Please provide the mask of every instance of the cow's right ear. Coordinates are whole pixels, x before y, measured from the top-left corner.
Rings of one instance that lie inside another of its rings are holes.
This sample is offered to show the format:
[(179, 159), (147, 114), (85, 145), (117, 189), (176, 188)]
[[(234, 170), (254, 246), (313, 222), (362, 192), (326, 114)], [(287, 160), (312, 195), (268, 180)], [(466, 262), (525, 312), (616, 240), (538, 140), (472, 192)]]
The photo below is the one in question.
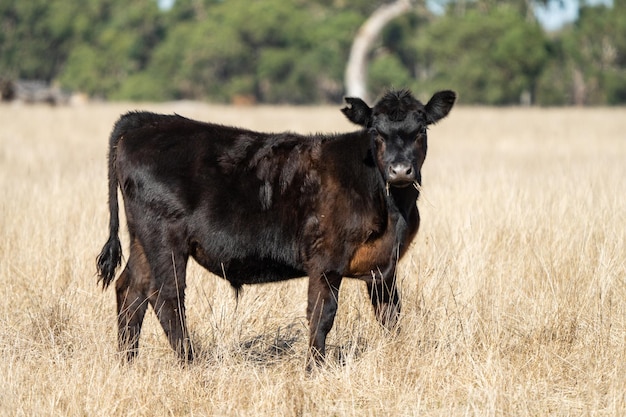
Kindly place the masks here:
[(361, 98), (346, 97), (345, 100), (348, 106), (342, 109), (341, 110), (348, 119), (355, 124), (360, 125), (366, 127), (370, 127), (372, 119), (372, 110)]

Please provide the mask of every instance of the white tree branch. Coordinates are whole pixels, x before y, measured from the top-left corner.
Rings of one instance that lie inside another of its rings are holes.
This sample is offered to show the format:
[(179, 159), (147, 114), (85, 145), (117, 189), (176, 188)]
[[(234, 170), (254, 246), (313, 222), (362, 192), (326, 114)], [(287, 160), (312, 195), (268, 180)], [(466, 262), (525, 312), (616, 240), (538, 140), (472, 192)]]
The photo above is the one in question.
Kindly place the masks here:
[(360, 28), (353, 42), (345, 73), (346, 95), (352, 97), (359, 97), (366, 101), (368, 100), (367, 84), (367, 67), (368, 53), (371, 48), (371, 46), (387, 23), (395, 18), (408, 11), (412, 6), (413, 0), (396, 0), (395, 2), (384, 4), (376, 9)]

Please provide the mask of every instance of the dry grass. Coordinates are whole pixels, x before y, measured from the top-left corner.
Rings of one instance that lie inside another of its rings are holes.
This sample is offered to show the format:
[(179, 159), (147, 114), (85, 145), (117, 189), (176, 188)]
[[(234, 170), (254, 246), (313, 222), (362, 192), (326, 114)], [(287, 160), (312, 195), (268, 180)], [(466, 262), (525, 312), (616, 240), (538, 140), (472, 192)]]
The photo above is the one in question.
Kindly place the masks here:
[[(119, 114), (137, 106), (103, 104), (76, 108), (0, 107), (0, 355), (0, 415), (103, 415), (287, 415), (480, 415), (622, 415), (626, 414), (626, 112), (622, 109), (454, 109), (449, 118), (431, 130), (430, 152), (423, 173), (422, 230), (398, 272), (403, 299), (402, 333), (392, 338), (376, 325), (362, 283), (350, 281), (343, 287), (336, 324), (328, 339), (334, 364), (310, 378), (303, 373), (306, 347), (305, 280), (246, 288), (238, 306), (227, 283), (191, 265), (188, 312), (194, 342), (200, 347), (200, 359), (186, 369), (177, 364), (151, 311), (147, 316), (138, 361), (131, 367), (120, 366), (116, 352), (113, 291), (102, 293), (96, 284), (94, 259), (107, 235), (105, 161), (108, 132)], [(264, 130), (329, 131), (350, 129), (336, 108), (235, 108), (181, 103), (141, 107)]]

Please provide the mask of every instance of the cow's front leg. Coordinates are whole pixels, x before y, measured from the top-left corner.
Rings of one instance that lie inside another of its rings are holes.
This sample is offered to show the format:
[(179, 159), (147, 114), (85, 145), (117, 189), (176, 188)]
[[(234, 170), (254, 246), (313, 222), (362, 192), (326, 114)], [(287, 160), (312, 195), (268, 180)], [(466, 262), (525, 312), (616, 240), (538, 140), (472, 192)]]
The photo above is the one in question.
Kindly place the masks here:
[(324, 273), (320, 275), (309, 276), (307, 316), (310, 330), (309, 349), (307, 363), (307, 370), (312, 370), (314, 366), (318, 366), (324, 361), (326, 338), (333, 325), (337, 309), (339, 289), (342, 280), (342, 276), (336, 273)]
[(380, 324), (389, 330), (394, 329), (397, 325), (401, 308), (400, 298), (397, 290), (395, 270), (395, 266), (374, 277), (373, 281), (367, 283), (368, 292), (374, 309), (375, 315)]

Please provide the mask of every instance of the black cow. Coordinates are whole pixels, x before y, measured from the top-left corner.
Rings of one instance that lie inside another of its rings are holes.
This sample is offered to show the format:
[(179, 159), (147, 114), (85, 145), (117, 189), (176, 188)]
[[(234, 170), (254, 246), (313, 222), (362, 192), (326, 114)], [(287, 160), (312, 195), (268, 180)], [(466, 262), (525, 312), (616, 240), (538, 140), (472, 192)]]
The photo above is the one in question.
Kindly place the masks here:
[(421, 169), (427, 151), (427, 127), (446, 116), (457, 98), (453, 91), (437, 92), (425, 106), (407, 91), (388, 92), (372, 109), (359, 98), (345, 98), (349, 106), (341, 110), (351, 121), (365, 128), (346, 134), (304, 136), (291, 133), (271, 134), (195, 121), (176, 115), (161, 115), (145, 112), (128, 112), (117, 121), (110, 137), (108, 172), (110, 222), (108, 239), (96, 261), (103, 288), (109, 287), (121, 262), (117, 188), (121, 189), (130, 237), (130, 256), (116, 284), (119, 347), (129, 361), (137, 355), (140, 330), (148, 303), (153, 307), (173, 349), (184, 360), (192, 360), (193, 353), (186, 326), (185, 309), (186, 266), (190, 256), (211, 272), (226, 279), (238, 291), (243, 285), (278, 281), (309, 276), (307, 316), (310, 328), (308, 368), (323, 361), (326, 337), (333, 324), (342, 277), (358, 278), (366, 282), (377, 319), (385, 326), (394, 327), (401, 307), (395, 280), (396, 265), (418, 230), (420, 219), (416, 205), (421, 183)]

